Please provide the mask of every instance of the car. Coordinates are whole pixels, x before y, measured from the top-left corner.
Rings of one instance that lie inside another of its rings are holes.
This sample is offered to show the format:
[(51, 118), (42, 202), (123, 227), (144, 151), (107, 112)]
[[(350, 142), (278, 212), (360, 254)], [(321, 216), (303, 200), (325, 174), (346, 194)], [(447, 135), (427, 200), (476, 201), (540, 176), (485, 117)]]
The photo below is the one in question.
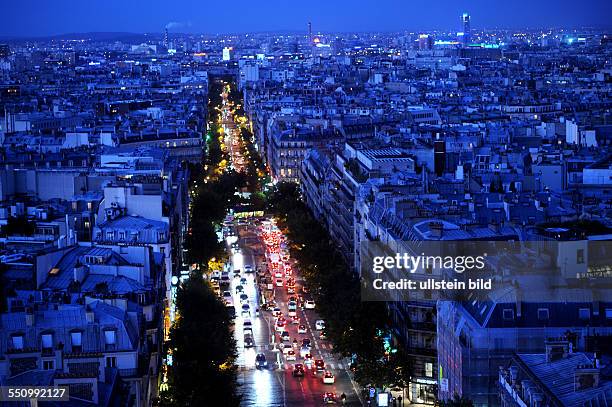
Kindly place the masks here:
[(302, 346), (304, 346), (310, 348), (311, 348), (311, 340), (308, 338), (303, 338), (302, 341)]
[(222, 286), (226, 286), (230, 284), (230, 281), (229, 276), (225, 275), (221, 277), (220, 281), (220, 285)]
[(330, 392), (326, 392), (323, 396), (323, 403), (326, 404), (336, 404), (336, 398), (335, 394)]
[(323, 330), (325, 327), (325, 321), (323, 320), (316, 320), (315, 325), (316, 330)]
[(246, 285), (247, 281), (248, 280), (244, 277), (243, 276), (240, 280), (240, 284), (242, 285)]
[(314, 300), (306, 300), (304, 304), (305, 309), (315, 309), (315, 304)]
[(305, 325), (302, 324), (298, 326), (298, 334), (305, 334), (307, 333), (307, 329)]
[(251, 335), (245, 335), (244, 338), (244, 347), (246, 348), (250, 348), (254, 346), (254, 341)]
[(332, 372), (328, 370), (327, 372), (326, 370), (322, 378), (322, 382), (325, 384), (334, 384), (335, 382), (335, 378)]
[(289, 294), (293, 294), (295, 293), (295, 289), (292, 287), (288, 287), (287, 289), (287, 293)]
[(243, 322), (243, 328), (252, 328), (252, 322), (250, 320), (246, 319)]
[(220, 296), (221, 294), (221, 292), (219, 286), (214, 286), (213, 289), (214, 293)]
[(287, 352), (286, 356), (286, 360), (289, 361), (295, 361), (297, 359), (296, 354), (297, 353), (293, 350), (291, 350)]
[(290, 309), (288, 312), (288, 316), (291, 317), (295, 317), (297, 315), (297, 311), (294, 309)]
[(283, 280), (281, 279), (277, 279), (275, 283), (277, 287), (282, 287), (283, 285)]
[(253, 271), (253, 267), (250, 265), (245, 265), (244, 268), (245, 273), (252, 273)]
[(235, 278), (240, 276), (241, 272), (241, 269), (235, 269), (233, 270), (234, 276)]
[(309, 368), (311, 368), (314, 362), (311, 354), (309, 353), (307, 354), (305, 354), (303, 358), (304, 360), (304, 365), (308, 367)]
[(282, 332), (286, 329), (285, 328), (286, 323), (282, 321), (277, 321), (276, 325), (275, 326), (275, 330), (278, 332)]
[(325, 368), (325, 364), (323, 360), (321, 359), (316, 359), (314, 363), (315, 369), (318, 371), (324, 370)]
[(300, 323), (300, 318), (297, 316), (293, 316), (291, 319), (291, 324), (295, 325), (299, 325)]
[(289, 342), (291, 340), (290, 337), (289, 332), (285, 330), (286, 331), (282, 331), (281, 336), (281, 340), (284, 342)]
[(267, 362), (265, 354), (261, 353), (260, 353), (256, 355), (255, 361), (255, 365), (257, 369), (262, 368), (267, 368), (268, 365)]
[(250, 315), (250, 306), (247, 304), (242, 304), (241, 313), (242, 316), (245, 317), (249, 317)]
[(232, 297), (232, 295), (230, 291), (226, 290), (223, 293), (223, 298), (225, 299), (229, 298), (230, 300)]
[(296, 310), (297, 308), (297, 303), (294, 301), (289, 301), (287, 305), (289, 310)]
[(244, 291), (244, 287), (241, 285), (237, 285), (235, 288), (235, 292), (236, 294), (243, 293)]
[(310, 354), (310, 348), (302, 346), (300, 350), (300, 357), (304, 358), (307, 357), (305, 356)]
[(303, 377), (304, 375), (304, 366), (301, 364), (296, 364), (295, 363), (294, 368), (292, 373), (293, 377)]
[(286, 355), (289, 351), (293, 350), (291, 345), (289, 344), (284, 344), (281, 349), (283, 354)]
[(327, 338), (325, 331), (321, 331), (319, 334), (319, 338), (322, 340), (326, 340)]
[(273, 316), (277, 317), (281, 315), (281, 312), (280, 308), (276, 307), (275, 307), (272, 312)]
[(280, 271), (276, 271), (278, 272), (274, 272), (276, 273), (274, 274), (275, 278), (282, 278), (283, 276), (283, 275)]
[(243, 292), (240, 296), (240, 300), (242, 304), (248, 304), (249, 297), (245, 294)]

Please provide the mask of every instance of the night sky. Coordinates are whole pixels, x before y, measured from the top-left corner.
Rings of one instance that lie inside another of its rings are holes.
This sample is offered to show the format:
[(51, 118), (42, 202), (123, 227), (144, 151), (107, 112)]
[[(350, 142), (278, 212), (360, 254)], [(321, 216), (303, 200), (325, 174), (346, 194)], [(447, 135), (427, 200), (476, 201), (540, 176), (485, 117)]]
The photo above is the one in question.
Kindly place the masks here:
[(14, 36), (31, 37), (81, 32), (161, 32), (164, 26), (174, 21), (170, 32), (210, 33), (253, 32), (283, 30), (306, 30), (307, 21), (312, 21), (314, 31), (385, 31), (431, 29), (459, 30), (459, 15), (466, 10), (472, 15), (472, 27), (503, 28), (549, 27), (573, 27), (591, 25), (610, 27), (612, 12), (612, 0), (472, 0), (468, 1), (446, 0), (330, 0), (324, 1), (308, 0), (235, 0), (231, 1), (201, 0), (0, 0), (0, 36)]

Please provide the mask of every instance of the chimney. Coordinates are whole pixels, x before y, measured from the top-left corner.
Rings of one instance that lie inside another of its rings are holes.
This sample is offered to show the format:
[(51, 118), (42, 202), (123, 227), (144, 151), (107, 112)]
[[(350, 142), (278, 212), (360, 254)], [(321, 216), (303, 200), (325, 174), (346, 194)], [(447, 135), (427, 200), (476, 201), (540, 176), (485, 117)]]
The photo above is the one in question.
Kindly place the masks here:
[(564, 338), (548, 338), (545, 343), (546, 355), (546, 362), (553, 362), (567, 357), (571, 352), (571, 343)]
[(596, 367), (595, 362), (591, 364), (577, 365), (574, 375), (574, 379), (575, 391), (578, 391), (596, 388), (599, 386), (600, 378), (600, 370)]

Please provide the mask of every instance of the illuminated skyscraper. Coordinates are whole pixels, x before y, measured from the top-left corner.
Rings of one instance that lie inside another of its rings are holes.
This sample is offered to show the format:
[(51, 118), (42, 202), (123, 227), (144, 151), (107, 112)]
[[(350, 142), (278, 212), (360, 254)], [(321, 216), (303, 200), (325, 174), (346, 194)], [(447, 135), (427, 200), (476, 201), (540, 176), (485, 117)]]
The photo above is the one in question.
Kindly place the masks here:
[(471, 18), (469, 14), (464, 12), (461, 17), (463, 32), (463, 38), (464, 44), (468, 44), (471, 43), (471, 31), (470, 22)]

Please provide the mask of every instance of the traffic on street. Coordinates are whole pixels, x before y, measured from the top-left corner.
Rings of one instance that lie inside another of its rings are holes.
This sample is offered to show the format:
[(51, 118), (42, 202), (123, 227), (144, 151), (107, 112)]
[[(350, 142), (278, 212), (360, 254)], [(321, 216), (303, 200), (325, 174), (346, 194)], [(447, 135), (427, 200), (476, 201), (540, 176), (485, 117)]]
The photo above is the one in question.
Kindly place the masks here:
[(223, 228), (225, 240), (232, 257), (223, 272), (215, 274), (211, 277), (230, 313), (235, 318), (234, 333), (237, 345), (240, 389), (243, 397), (242, 404), (246, 406), (316, 406), (330, 404), (361, 405), (356, 389), (347, 372), (347, 362), (339, 359), (332, 353), (332, 345), (325, 339), (325, 322), (317, 316), (316, 306), (304, 285), (295, 261), (290, 256), (286, 239), (272, 219), (252, 218), (245, 220), (228, 217)]

